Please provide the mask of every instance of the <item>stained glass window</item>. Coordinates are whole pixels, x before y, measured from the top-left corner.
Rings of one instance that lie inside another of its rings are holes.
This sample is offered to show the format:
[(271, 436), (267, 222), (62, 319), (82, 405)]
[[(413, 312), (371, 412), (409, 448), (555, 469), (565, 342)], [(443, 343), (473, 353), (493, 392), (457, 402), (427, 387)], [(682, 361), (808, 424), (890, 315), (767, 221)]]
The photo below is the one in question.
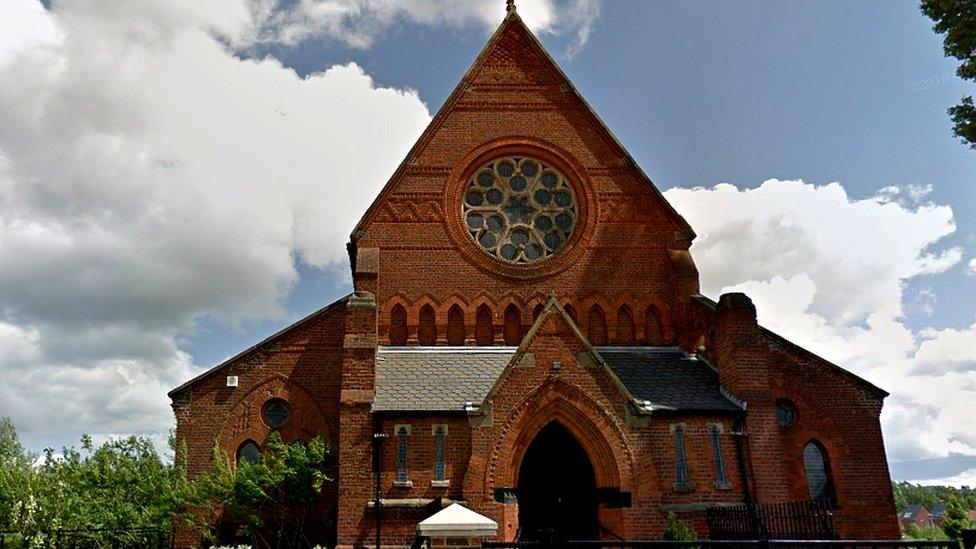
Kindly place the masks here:
[(782, 427), (789, 427), (795, 423), (797, 416), (797, 412), (794, 404), (788, 400), (783, 399), (776, 402), (776, 415), (778, 424)]
[(262, 411), (262, 416), (267, 426), (273, 429), (279, 429), (285, 425), (289, 419), (290, 411), (287, 405), (282, 400), (276, 399), (266, 403)]
[(504, 157), (488, 163), (481, 167), (467, 184), (462, 202), (462, 214), (466, 228), (476, 243), (489, 254), (512, 263), (532, 263), (548, 258), (563, 249), (572, 236), (578, 220), (578, 207), (572, 187), (560, 172), (538, 160), (522, 157)]
[(690, 487), (690, 479), (689, 470), (685, 446), (685, 429), (683, 425), (674, 425), (673, 432), (676, 448), (675, 486), (680, 489)]
[(727, 487), (728, 483), (722, 450), (721, 430), (718, 425), (709, 425), (709, 432), (713, 455), (713, 459), (716, 475), (716, 485), (720, 487)]
[(396, 476), (396, 483), (403, 484), (409, 483), (408, 462), (408, 443), (410, 428), (405, 425), (400, 425), (396, 427), (397, 445)]
[(435, 450), (435, 459), (434, 480), (440, 481), (445, 480), (446, 468), (446, 441), (447, 429), (446, 425), (434, 425), (433, 431)]

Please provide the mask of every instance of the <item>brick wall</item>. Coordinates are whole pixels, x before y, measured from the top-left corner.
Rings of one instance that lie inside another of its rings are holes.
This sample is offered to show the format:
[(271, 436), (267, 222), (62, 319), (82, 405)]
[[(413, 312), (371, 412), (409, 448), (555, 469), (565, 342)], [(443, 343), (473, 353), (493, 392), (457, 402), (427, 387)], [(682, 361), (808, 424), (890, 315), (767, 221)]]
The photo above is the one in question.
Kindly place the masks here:
[[(532, 45), (519, 24), (508, 26), (481, 58), (430, 126), (360, 225), (355, 238), (356, 288), (374, 292), (380, 305), (380, 342), (389, 342), (390, 313), (398, 303), (407, 310), (409, 341), (416, 343), (421, 309), (428, 304), (435, 310), (438, 342), (446, 344), (449, 309), (456, 304), (463, 312), (467, 341), (473, 343), (477, 307), (485, 305), (492, 311), (496, 341), (504, 340), (504, 310), (516, 306), (526, 328), (531, 323), (532, 313), (554, 291), (583, 316), (595, 305), (603, 309), (611, 341), (617, 340), (617, 313), (625, 304), (632, 313), (638, 341), (645, 341), (646, 310), (654, 305), (670, 342), (681, 319), (673, 318), (679, 277), (685, 290), (697, 284), (690, 256), (670, 254), (685, 252), (690, 244), (686, 226), (582, 102), (569, 89), (555, 69)], [(511, 154), (530, 155), (557, 167), (571, 181), (581, 212), (571, 245), (543, 265), (514, 269), (482, 252), (461, 226), (461, 190), (473, 171), (487, 159)]]
[[(262, 406), (269, 400), (279, 398), (290, 404), (290, 419), (281, 432), (284, 441), (307, 440), (319, 435), (334, 446), (339, 437), (338, 408), (340, 360), (340, 351), (345, 331), (344, 320), (345, 300), (340, 300), (293, 326), (283, 333), (229, 361), (221, 368), (197, 380), (188, 387), (171, 394), (177, 422), (176, 438), (186, 447), (186, 461), (189, 478), (194, 479), (211, 466), (214, 445), (233, 460), (240, 445), (250, 439), (263, 446), (271, 432), (262, 418)], [(324, 513), (336, 505), (336, 487), (327, 487), (319, 513)], [(189, 546), (197, 541), (196, 534), (186, 531), (178, 531), (177, 546)], [(227, 387), (227, 376), (238, 376), (238, 387)]]

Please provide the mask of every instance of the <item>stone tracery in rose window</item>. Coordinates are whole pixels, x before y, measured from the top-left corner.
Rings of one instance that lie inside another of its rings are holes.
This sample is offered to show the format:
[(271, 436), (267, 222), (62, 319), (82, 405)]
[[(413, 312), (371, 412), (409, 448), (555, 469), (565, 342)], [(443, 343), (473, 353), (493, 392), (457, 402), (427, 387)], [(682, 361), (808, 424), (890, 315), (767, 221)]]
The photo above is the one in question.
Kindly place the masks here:
[(561, 251), (572, 237), (578, 218), (578, 207), (573, 189), (562, 173), (534, 158), (510, 156), (496, 159), (480, 167), (466, 184), (462, 204), (463, 221), (469, 234), (484, 251), (506, 262), (526, 264), (544, 260)]

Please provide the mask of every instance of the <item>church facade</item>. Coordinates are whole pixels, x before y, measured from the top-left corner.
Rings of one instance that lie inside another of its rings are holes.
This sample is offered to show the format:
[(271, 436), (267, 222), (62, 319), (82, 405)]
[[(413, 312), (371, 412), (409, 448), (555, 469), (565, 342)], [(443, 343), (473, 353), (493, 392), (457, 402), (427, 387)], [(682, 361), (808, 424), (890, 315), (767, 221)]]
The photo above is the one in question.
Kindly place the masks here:
[(342, 547), (373, 545), (379, 525), (384, 546), (408, 546), (432, 507), (458, 502), (498, 522), (500, 539), (530, 538), (545, 533), (575, 539), (659, 539), (671, 512), (704, 535), (707, 509), (745, 502), (772, 503), (811, 500), (830, 502), (838, 536), (851, 539), (899, 538), (879, 419), (886, 392), (758, 325), (753, 304), (744, 294), (725, 294), (715, 301), (700, 294), (698, 272), (689, 250), (695, 235), (592, 110), (512, 9), (353, 232), (348, 246), (355, 291), (170, 392), (191, 479), (208, 468), (215, 444), (236, 460), (256, 459), (269, 435), (278, 430), (286, 442), (323, 436), (338, 452), (337, 480), (324, 491), (322, 509), (333, 509), (328, 534)]

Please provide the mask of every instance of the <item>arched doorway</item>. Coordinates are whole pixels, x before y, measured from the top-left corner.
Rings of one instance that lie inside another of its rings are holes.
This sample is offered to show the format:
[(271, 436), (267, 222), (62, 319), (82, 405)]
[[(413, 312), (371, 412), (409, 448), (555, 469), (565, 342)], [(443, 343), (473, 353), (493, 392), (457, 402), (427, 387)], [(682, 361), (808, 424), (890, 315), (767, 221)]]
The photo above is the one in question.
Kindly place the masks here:
[(596, 483), (593, 466), (585, 450), (571, 433), (556, 421), (542, 428), (526, 450), (519, 469), (517, 491), (518, 497), (520, 538), (558, 541), (569, 540), (591, 540), (599, 538)]

